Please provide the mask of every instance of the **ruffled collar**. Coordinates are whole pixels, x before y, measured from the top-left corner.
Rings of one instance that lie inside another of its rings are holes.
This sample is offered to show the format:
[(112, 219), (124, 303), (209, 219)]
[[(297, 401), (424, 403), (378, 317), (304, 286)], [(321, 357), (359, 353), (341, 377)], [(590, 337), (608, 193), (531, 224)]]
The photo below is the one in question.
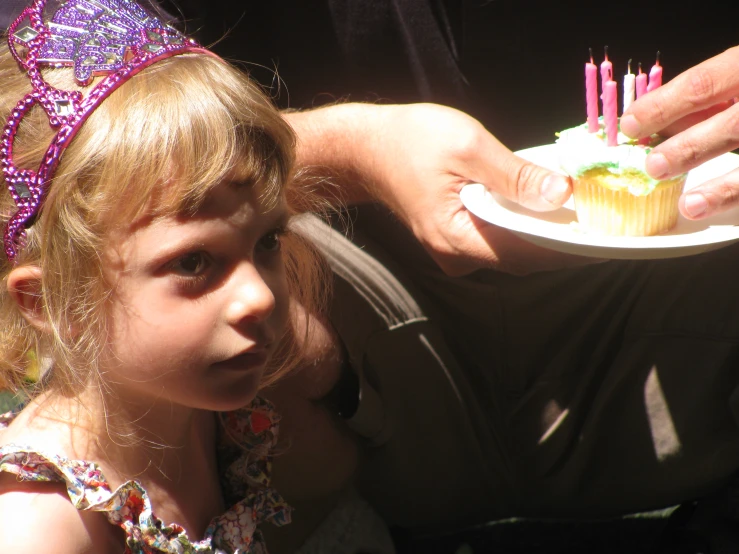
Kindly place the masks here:
[[(219, 465), (224, 496), (230, 507), (225, 513), (213, 519), (207, 529), (203, 540), (192, 542), (179, 524), (166, 524), (156, 517), (147, 492), (138, 481), (130, 480), (113, 491), (96, 463), (72, 459), (11, 444), (0, 448), (0, 470), (15, 474), (19, 480), (65, 483), (70, 500), (77, 509), (104, 512), (110, 522), (122, 528), (126, 535), (126, 554), (172, 553), (181, 554), (197, 553), (220, 554), (266, 554), (267, 550), (258, 524), (267, 521), (279, 526), (289, 523), (291, 510), (284, 500), (270, 485), (273, 451), (276, 445), (280, 417), (270, 402), (258, 397), (248, 407), (222, 415), (218, 444)], [(15, 414), (0, 415), (0, 430), (9, 423)]]

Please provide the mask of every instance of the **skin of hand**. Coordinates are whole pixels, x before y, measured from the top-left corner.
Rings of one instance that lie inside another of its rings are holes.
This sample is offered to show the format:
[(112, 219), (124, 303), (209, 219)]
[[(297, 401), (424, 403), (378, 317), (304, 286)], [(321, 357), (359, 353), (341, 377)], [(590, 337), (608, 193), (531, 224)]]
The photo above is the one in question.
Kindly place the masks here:
[[(732, 48), (685, 71), (667, 83), (635, 101), (622, 117), (620, 123), (622, 132), (633, 138), (644, 137), (657, 132), (669, 138), (655, 148), (647, 157), (646, 170), (654, 178), (665, 178), (685, 172), (717, 156), (739, 147), (739, 106), (734, 99), (739, 96), (739, 46)], [(686, 218), (699, 220), (739, 204), (739, 168), (692, 189), (680, 198), (680, 211)]]
[(386, 105), (356, 104), (340, 104), (307, 112), (296, 112), (285, 115), (298, 133), (298, 160), (301, 165), (331, 167), (340, 182), (339, 192), (331, 192), (347, 204), (375, 201), (383, 202), (408, 226), (441, 269), (449, 275), (460, 276), (481, 268), (492, 268), (514, 274), (522, 274), (594, 262), (594, 259), (560, 253), (536, 246), (501, 228), (478, 219), (463, 206), (458, 193), (465, 184), (479, 182), (508, 199), (538, 212), (559, 208), (572, 193), (569, 178), (537, 166), (515, 155), (504, 146), (475, 119), (455, 109), (433, 104)]

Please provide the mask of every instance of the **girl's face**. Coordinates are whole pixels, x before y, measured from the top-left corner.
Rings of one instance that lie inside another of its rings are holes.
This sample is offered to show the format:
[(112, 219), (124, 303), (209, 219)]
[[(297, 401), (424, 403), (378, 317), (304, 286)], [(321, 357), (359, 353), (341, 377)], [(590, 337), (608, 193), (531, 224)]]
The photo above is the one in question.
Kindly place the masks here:
[(125, 232), (115, 236), (106, 260), (110, 278), (114, 284), (110, 338), (112, 356), (103, 362), (104, 377), (117, 393), (132, 400), (147, 398), (188, 407), (220, 411), (241, 407), (253, 399), (268, 361), (284, 331), (288, 315), (289, 296), (280, 246), (280, 234), (286, 223), (286, 210), (282, 201), (269, 211), (262, 210), (252, 186), (224, 183), (217, 186), (195, 216), (138, 221)]

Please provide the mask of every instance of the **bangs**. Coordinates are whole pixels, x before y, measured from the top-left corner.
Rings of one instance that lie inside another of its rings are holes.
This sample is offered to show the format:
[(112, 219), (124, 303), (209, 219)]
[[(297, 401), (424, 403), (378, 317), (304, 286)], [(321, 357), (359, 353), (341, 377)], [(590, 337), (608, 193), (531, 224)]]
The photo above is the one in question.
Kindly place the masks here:
[[(113, 284), (106, 272), (105, 252), (110, 245), (110, 234), (141, 218), (194, 213), (207, 200), (212, 189), (225, 181), (256, 187), (261, 202), (269, 207), (285, 196), (291, 214), (313, 205), (312, 187), (292, 182), (296, 140), (291, 129), (267, 97), (244, 73), (207, 54), (185, 54), (159, 61), (134, 76), (99, 104), (64, 150), (36, 220), (29, 227), (15, 263), (42, 268), (41, 305), (46, 324), (43, 331), (28, 324), (10, 295), (0, 295), (0, 329), (0, 385), (23, 388), (30, 362), (29, 352), (54, 360), (54, 368), (43, 385), (72, 396), (89, 383), (103, 383), (99, 362), (109, 343)], [(291, 294), (307, 314), (318, 313), (325, 284), (330, 282), (311, 244), (298, 233), (287, 232), (285, 244), (285, 270)], [(13, 158), (18, 168), (38, 169), (57, 130), (50, 128), (48, 116), (40, 106), (34, 106), (21, 121), (13, 146)], [(0, 117), (5, 117), (31, 88), (27, 75), (21, 71), (5, 46), (0, 45)], [(56, 89), (86, 93), (91, 89), (76, 87), (71, 68), (44, 68), (43, 78)], [(298, 350), (287, 336), (275, 357), (285, 371), (298, 363)], [(6, 223), (18, 209), (10, 193), (0, 196), (0, 222)], [(4, 279), (14, 267), (4, 256), (0, 268)]]
[(144, 215), (155, 217), (191, 213), (197, 210), (213, 187), (226, 180), (258, 187), (260, 201), (270, 207), (282, 195), (285, 184), (291, 177), (295, 140), (291, 129), (254, 83), (220, 59), (200, 54), (178, 56), (157, 62), (124, 84), (100, 105), (84, 124), (64, 155), (48, 194), (78, 194), (92, 225), (122, 225)]

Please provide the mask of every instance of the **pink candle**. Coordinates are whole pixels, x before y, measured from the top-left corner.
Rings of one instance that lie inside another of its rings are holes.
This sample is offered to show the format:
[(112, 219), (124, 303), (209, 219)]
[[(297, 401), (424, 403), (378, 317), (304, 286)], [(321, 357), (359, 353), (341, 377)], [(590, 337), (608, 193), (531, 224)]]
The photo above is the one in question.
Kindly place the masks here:
[(612, 80), (603, 83), (603, 98), (604, 108), (603, 108), (605, 128), (608, 146), (617, 146), (618, 125), (617, 110), (617, 83)]
[(642, 66), (640, 62), (639, 65), (638, 74), (636, 77), (636, 98), (640, 98), (644, 94), (646, 93), (648, 88), (647, 81), (647, 76), (642, 70)]
[(587, 118), (589, 133), (597, 132), (599, 128), (598, 117), (599, 113), (598, 106), (597, 77), (597, 67), (593, 62), (592, 51), (591, 49), (590, 62), (585, 64), (586, 92)]
[(649, 83), (647, 89), (648, 92), (653, 90), (661, 86), (662, 82), (662, 71), (663, 73), (659, 58), (661, 53), (657, 52), (657, 56), (655, 64), (652, 67), (649, 74)]
[(608, 46), (604, 46), (604, 61), (600, 64), (601, 82), (601, 88), (602, 92), (601, 97), (603, 108), (602, 112), (604, 117), (604, 123), (606, 123), (606, 84), (612, 80), (613, 71), (612, 70), (612, 64), (608, 58)]
[(605, 49), (604, 60), (601, 64), (600, 68), (601, 76), (601, 82), (606, 83), (612, 79), (612, 64), (608, 58), (608, 48), (606, 45)]

